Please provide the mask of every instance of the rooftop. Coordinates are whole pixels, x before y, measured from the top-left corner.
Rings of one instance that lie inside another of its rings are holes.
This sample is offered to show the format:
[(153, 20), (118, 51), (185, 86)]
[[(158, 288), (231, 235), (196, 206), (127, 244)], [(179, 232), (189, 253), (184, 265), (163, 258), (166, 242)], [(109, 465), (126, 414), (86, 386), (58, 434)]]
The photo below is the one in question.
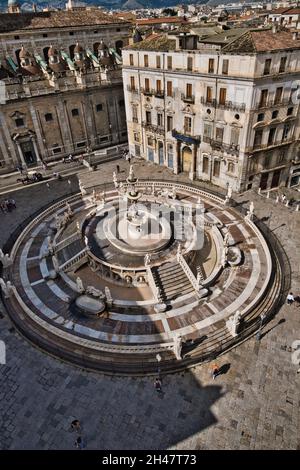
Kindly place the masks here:
[(166, 52), (170, 50), (174, 50), (176, 46), (176, 39), (171, 39), (167, 36), (162, 34), (161, 35), (157, 34), (152, 34), (152, 35), (140, 42), (131, 45), (126, 47), (125, 49), (136, 50), (155, 51), (159, 51)]
[(110, 16), (97, 9), (87, 10), (59, 11), (35, 12), (17, 14), (10, 14), (8, 13), (0, 14), (0, 34), (12, 31), (25, 30), (31, 30), (59, 28), (90, 26), (94, 27), (99, 25), (118, 24), (122, 23), (126, 24), (127, 22), (115, 16)]
[(186, 23), (186, 20), (183, 18), (178, 17), (174, 16), (175, 17), (166, 17), (156, 18), (142, 19), (138, 19), (136, 22), (136, 24), (140, 26), (152, 24), (156, 24), (173, 23)]
[(223, 52), (242, 53), (270, 52), (278, 50), (300, 49), (300, 39), (293, 39), (293, 34), (288, 31), (279, 31), (273, 34), (272, 30), (262, 30), (260, 31), (248, 31), (244, 34), (231, 42), (223, 48)]

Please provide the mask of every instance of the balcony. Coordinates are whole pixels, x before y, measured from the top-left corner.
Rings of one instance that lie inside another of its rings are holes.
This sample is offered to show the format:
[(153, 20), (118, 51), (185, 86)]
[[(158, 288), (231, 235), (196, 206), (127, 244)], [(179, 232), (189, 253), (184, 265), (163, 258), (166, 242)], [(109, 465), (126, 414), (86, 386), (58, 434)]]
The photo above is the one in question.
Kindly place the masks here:
[(139, 93), (139, 90), (137, 88), (130, 85), (127, 85), (127, 90), (132, 93), (137, 94)]
[(221, 109), (226, 109), (235, 111), (240, 112), (245, 112), (246, 108), (246, 104), (244, 103), (238, 103), (231, 101), (226, 101), (223, 103), (218, 102), (216, 106)]
[(201, 97), (200, 100), (201, 104), (203, 104), (210, 107), (216, 107), (217, 103), (217, 100), (215, 99), (208, 99), (204, 97)]
[(163, 135), (165, 134), (165, 130), (164, 127), (152, 124), (145, 121), (144, 122), (143, 120), (142, 125), (145, 129), (146, 130), (151, 132), (154, 133), (158, 134)]
[(195, 102), (195, 96), (193, 95), (187, 95), (183, 93), (181, 95), (182, 102), (183, 101), (190, 104), (194, 104)]
[(147, 96), (151, 96), (153, 95), (158, 98), (164, 98), (164, 92), (165, 91), (161, 90), (146, 88), (142, 87), (140, 92)]
[(154, 94), (154, 90), (149, 88), (141, 87), (141, 93), (147, 96), (152, 96)]
[(272, 99), (261, 101), (263, 102), (256, 103), (252, 109), (255, 110), (267, 108), (278, 107), (290, 106), (294, 105), (294, 104), (291, 98), (276, 100), (273, 97)]
[(275, 141), (271, 143), (264, 143), (266, 144), (261, 143), (255, 144), (251, 147), (246, 148), (246, 152), (255, 152), (267, 149), (271, 149), (275, 147), (286, 145), (296, 141), (296, 139), (294, 138), (290, 138), (288, 139), (277, 141)]
[(221, 151), (234, 155), (238, 156), (239, 154), (239, 149), (240, 149), (239, 145), (233, 144), (229, 144), (225, 143), (222, 141), (215, 140), (207, 136), (203, 136), (203, 142), (207, 143), (211, 145), (212, 149)]
[(172, 132), (172, 136), (179, 141), (183, 143), (190, 144), (188, 145), (193, 144), (197, 145), (200, 144), (201, 140), (201, 138), (199, 135), (195, 136), (193, 136), (189, 133), (186, 133), (184, 130), (184, 133), (180, 132), (179, 132), (175, 129), (173, 129)]

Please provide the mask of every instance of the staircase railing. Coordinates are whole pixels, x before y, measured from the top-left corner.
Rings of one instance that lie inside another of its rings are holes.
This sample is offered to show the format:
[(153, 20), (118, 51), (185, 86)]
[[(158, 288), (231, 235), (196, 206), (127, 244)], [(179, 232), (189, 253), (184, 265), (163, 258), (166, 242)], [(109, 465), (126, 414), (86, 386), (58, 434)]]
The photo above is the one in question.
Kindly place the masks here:
[(87, 252), (87, 248), (85, 246), (85, 248), (70, 259), (61, 265), (59, 266), (59, 270), (64, 272), (68, 270), (79, 262), (85, 262), (88, 258)]
[(199, 284), (197, 280), (187, 263), (182, 254), (178, 253), (180, 254), (177, 254), (177, 260), (181, 267), (184, 272), (188, 278), (192, 286), (197, 293), (199, 292)]
[(160, 301), (159, 296), (159, 289), (155, 282), (155, 280), (150, 266), (147, 266), (146, 269), (148, 281), (148, 284), (151, 289), (155, 300), (158, 302)]
[(59, 251), (65, 248), (74, 242), (78, 240), (80, 240), (80, 234), (76, 232), (65, 238), (56, 244), (56, 251)]

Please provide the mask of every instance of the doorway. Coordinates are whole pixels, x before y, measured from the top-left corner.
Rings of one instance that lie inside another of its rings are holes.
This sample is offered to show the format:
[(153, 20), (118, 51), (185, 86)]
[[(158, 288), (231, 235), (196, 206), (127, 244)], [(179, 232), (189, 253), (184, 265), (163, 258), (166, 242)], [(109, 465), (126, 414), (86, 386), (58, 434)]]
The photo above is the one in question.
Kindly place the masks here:
[(267, 187), (268, 180), (269, 174), (270, 173), (263, 173), (261, 176), (260, 184), (260, 188), (261, 190), (265, 190)]
[(159, 163), (160, 165), (164, 165), (164, 148), (163, 143), (159, 141), (158, 144)]
[(281, 174), (281, 170), (277, 170), (275, 171), (274, 171), (271, 184), (271, 188), (275, 188), (279, 186), (280, 178)]
[(192, 152), (190, 148), (188, 147), (184, 147), (182, 151), (182, 171), (186, 173), (188, 173), (191, 171), (192, 163)]
[(29, 142), (25, 142), (21, 143), (21, 148), (26, 165), (30, 167), (30, 166), (34, 166), (37, 162), (37, 158), (36, 155), (32, 141), (27, 141)]

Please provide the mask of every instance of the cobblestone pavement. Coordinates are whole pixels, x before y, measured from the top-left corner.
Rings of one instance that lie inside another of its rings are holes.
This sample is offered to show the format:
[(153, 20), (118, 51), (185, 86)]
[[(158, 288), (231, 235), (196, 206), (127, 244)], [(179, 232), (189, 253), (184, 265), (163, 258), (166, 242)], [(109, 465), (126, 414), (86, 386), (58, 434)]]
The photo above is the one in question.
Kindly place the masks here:
[[(217, 360), (220, 365), (227, 365), (228, 372), (212, 381), (209, 364), (198, 366), (184, 373), (170, 375), (163, 378), (163, 395), (156, 395), (153, 384), (153, 377), (139, 378), (118, 378), (82, 371), (48, 356), (32, 346), (15, 331), (10, 321), (3, 311), (0, 321), (0, 339), (5, 341), (7, 348), (7, 365), (0, 365), (0, 449), (72, 449), (75, 437), (69, 430), (70, 421), (75, 417), (81, 420), (88, 449), (293, 449), (300, 448), (300, 374), (296, 375), (297, 365), (292, 364), (290, 347), (293, 341), (300, 338), (300, 307), (285, 305), (272, 321), (264, 327), (262, 340), (257, 341), (254, 337)], [(245, 206), (254, 201), (256, 214), (265, 221), (281, 241), (290, 259), (292, 272), (292, 292), (299, 294), (300, 240), (300, 214), (249, 191), (236, 199)], [(19, 212), (15, 214), (15, 223), (20, 223), (23, 216), (21, 209), (23, 203), (26, 209), (30, 197), (20, 197)], [(113, 166), (109, 164), (101, 174), (101, 179), (106, 179)], [(147, 164), (139, 170), (144, 174), (150, 174)], [(100, 179), (99, 172), (91, 173), (92, 178)], [(152, 175), (162, 170), (150, 167)]]

